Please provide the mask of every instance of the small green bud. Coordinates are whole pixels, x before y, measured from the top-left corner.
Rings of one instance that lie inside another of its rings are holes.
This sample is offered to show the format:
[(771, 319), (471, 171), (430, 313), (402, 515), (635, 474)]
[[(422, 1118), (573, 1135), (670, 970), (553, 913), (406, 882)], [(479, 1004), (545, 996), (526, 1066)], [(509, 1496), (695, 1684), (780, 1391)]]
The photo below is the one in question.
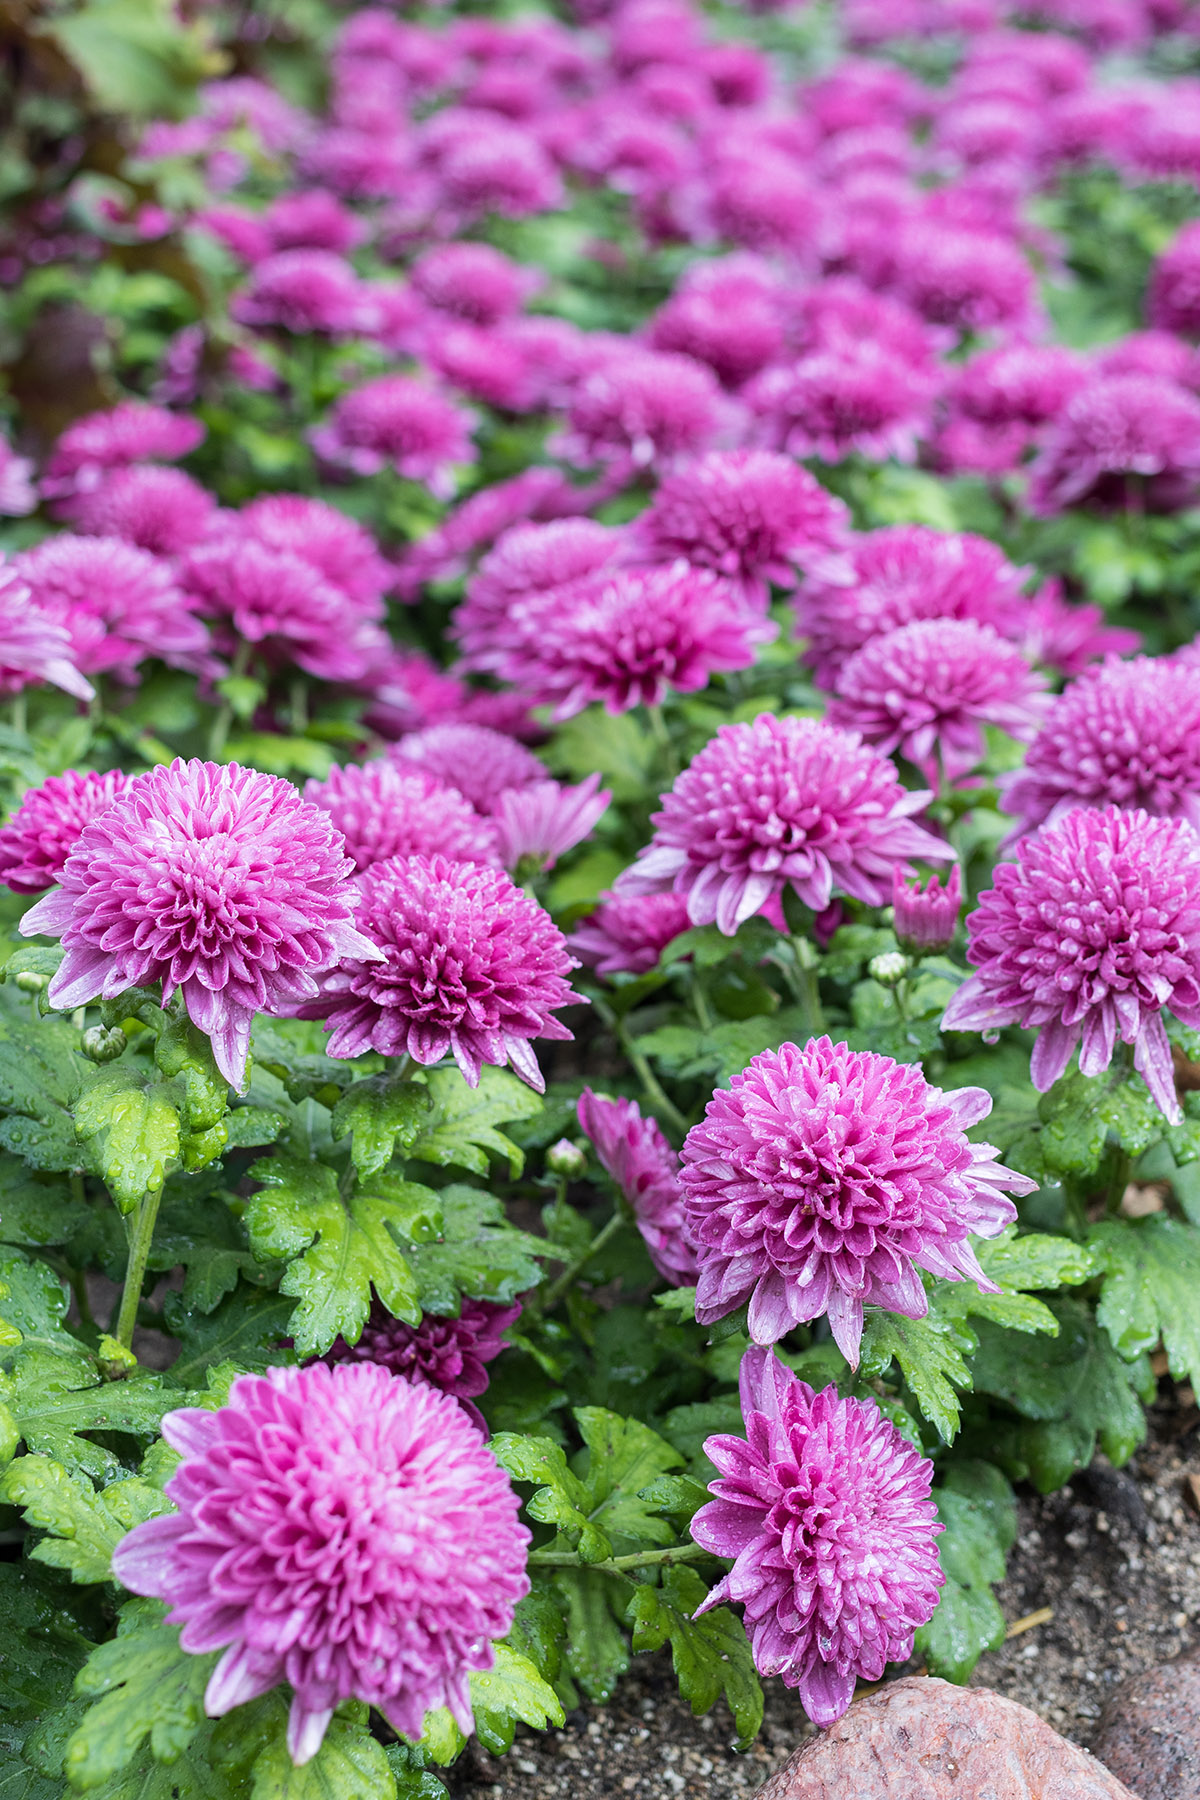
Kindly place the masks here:
[(872, 958), (868, 964), (868, 975), (885, 987), (896, 987), (907, 975), (911, 966), (909, 958), (899, 951), (881, 953)]
[(94, 1063), (102, 1065), (117, 1059), (124, 1053), (128, 1041), (124, 1030), (119, 1026), (109, 1028), (102, 1025), (88, 1027), (83, 1034), (81, 1046), (84, 1055)]
[(49, 985), (49, 977), (43, 974), (32, 971), (23, 971), (16, 974), (15, 981), (17, 986), (21, 991), (33, 994), (43, 992)]
[(103, 1334), (100, 1340), (97, 1353), (98, 1366), (104, 1379), (108, 1381), (119, 1380), (136, 1371), (138, 1366), (135, 1354), (109, 1335)]
[(548, 1149), (546, 1156), (547, 1167), (552, 1174), (569, 1179), (579, 1179), (588, 1167), (585, 1152), (575, 1143), (564, 1137)]

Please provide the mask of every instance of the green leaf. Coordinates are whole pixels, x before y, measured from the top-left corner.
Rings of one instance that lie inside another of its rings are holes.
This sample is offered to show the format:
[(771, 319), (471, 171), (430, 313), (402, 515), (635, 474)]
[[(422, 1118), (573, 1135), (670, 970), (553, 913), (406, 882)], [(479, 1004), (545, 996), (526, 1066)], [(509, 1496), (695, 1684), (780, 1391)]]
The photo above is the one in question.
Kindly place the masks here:
[(728, 1607), (718, 1606), (698, 1619), (693, 1616), (707, 1596), (707, 1587), (695, 1570), (684, 1565), (665, 1568), (659, 1587), (639, 1583), (629, 1603), (627, 1617), (632, 1627), (632, 1648), (636, 1653), (658, 1650), (669, 1640), (680, 1694), (690, 1703), (694, 1716), (709, 1712), (723, 1692), (733, 1714), (738, 1734), (737, 1748), (747, 1749), (761, 1727), (764, 1701), (746, 1633), (740, 1620)]
[(554, 735), (553, 749), (556, 767), (577, 778), (598, 772), (618, 803), (629, 801), (641, 804), (646, 798), (656, 754), (654, 741), (632, 713), (611, 715), (594, 705), (561, 726)]
[(150, 1083), (135, 1068), (121, 1062), (93, 1069), (74, 1107), (75, 1129), (80, 1139), (90, 1145), (96, 1166), (121, 1210), (129, 1213), (147, 1193), (160, 1190), (169, 1169), (180, 1154), (179, 1090), (174, 1084)]
[(624, 1418), (598, 1407), (575, 1408), (575, 1417), (587, 1448), (586, 1466), (581, 1476), (586, 1514), (609, 1537), (617, 1554), (670, 1543), (676, 1535), (669, 1524), (641, 1494), (656, 1478), (680, 1467), (684, 1458), (668, 1442), (639, 1420)]
[(946, 1578), (934, 1616), (916, 1634), (916, 1649), (925, 1657), (931, 1673), (964, 1684), (984, 1651), (997, 1649), (1005, 1638), (1005, 1618), (990, 1585), (1003, 1580), (1006, 1566), (1005, 1554), (1016, 1532), (1015, 1503), (1005, 1478), (988, 1464), (965, 1464), (974, 1473), (976, 1492), (970, 1492), (971, 1476), (956, 1487), (934, 1487), (932, 1495), (945, 1529), (938, 1539), (938, 1552)]
[(250, 1372), (289, 1360), (281, 1345), (288, 1335), (294, 1306), (286, 1295), (241, 1283), (212, 1311), (189, 1306), (180, 1294), (168, 1294), (164, 1310), (166, 1325), (180, 1343), (178, 1358), (164, 1374), (164, 1381), (172, 1388), (197, 1388), (204, 1380), (208, 1367), (228, 1361)]
[(209, 69), (202, 36), (183, 27), (164, 0), (87, 0), (84, 5), (67, 14), (55, 16), (43, 29), (54, 38), (81, 74), (98, 105), (109, 112), (140, 117), (178, 116), (189, 89)]
[[(65, 1590), (60, 1580), (47, 1576), (27, 1562), (0, 1563), (0, 1616), (3, 1620), (3, 1636), (0, 1640), (0, 1719), (34, 1720), (61, 1704), (67, 1696), (87, 1648), (86, 1632), (102, 1627), (86, 1597)], [(0, 1796), (4, 1795), (3, 1764), (0, 1760)], [(6, 1748), (0, 1738), (0, 1758)]]
[(595, 1569), (582, 1569), (557, 1572), (553, 1582), (564, 1603), (567, 1629), (565, 1648), (567, 1667), (590, 1699), (601, 1705), (610, 1699), (620, 1677), (629, 1667), (629, 1647), (611, 1608), (618, 1583)]
[(430, 1069), (423, 1079), (430, 1101), (430, 1113), (407, 1150), (412, 1157), (442, 1166), (455, 1165), (481, 1175), (489, 1173), (488, 1155), (507, 1160), (512, 1178), (520, 1176), (524, 1163), (523, 1151), (496, 1127), (503, 1123), (533, 1118), (542, 1108), (541, 1098), (507, 1070), (486, 1065), (481, 1069), (478, 1086), (471, 1088), (456, 1066)]
[(604, 1530), (590, 1521), (584, 1509), (588, 1496), (583, 1482), (570, 1470), (562, 1447), (550, 1439), (502, 1433), (493, 1438), (490, 1446), (498, 1462), (517, 1480), (535, 1485), (536, 1491), (525, 1508), (536, 1522), (556, 1525), (569, 1546), (577, 1550), (585, 1562), (601, 1561), (612, 1555), (612, 1544)]
[(396, 1800), (396, 1781), (384, 1749), (371, 1735), (364, 1721), (338, 1715), (330, 1722), (319, 1751), (299, 1768), (293, 1764), (281, 1729), (254, 1762), (251, 1800)]
[(923, 1320), (868, 1309), (863, 1332), (860, 1372), (866, 1378), (883, 1376), (894, 1358), (921, 1411), (948, 1444), (956, 1436), (961, 1410), (956, 1388), (969, 1391), (973, 1380), (962, 1353), (971, 1343), (963, 1338), (953, 1322), (933, 1311)]
[(1094, 1174), (1110, 1138), (1132, 1155), (1138, 1155), (1164, 1133), (1164, 1119), (1141, 1079), (1127, 1079), (1119, 1068), (1092, 1079), (1077, 1073), (1060, 1080), (1041, 1100), (1037, 1109), (1043, 1124), (1039, 1142), (1040, 1153), (1049, 1167), (1068, 1176)]
[(518, 1721), (539, 1731), (551, 1724), (561, 1727), (566, 1717), (555, 1693), (530, 1660), (506, 1644), (495, 1645), (495, 1661), (491, 1671), (471, 1673), (470, 1687), (476, 1734), (485, 1748), (494, 1754), (502, 1754), (511, 1749)]
[(78, 1228), (85, 1211), (71, 1196), (65, 1182), (40, 1177), (29, 1170), (18, 1156), (0, 1151), (0, 1240), (9, 1244), (38, 1248), (65, 1243)]
[(37, 1168), (53, 1171), (82, 1169), (87, 1157), (77, 1141), (69, 1112), (79, 1090), (81, 1061), (77, 1054), (78, 1034), (62, 1019), (45, 1018), (35, 1027), (13, 1004), (22, 997), (6, 986), (0, 1011), (0, 1106), (13, 1115), (0, 1121), (0, 1145)]
[(353, 1084), (332, 1109), (332, 1136), (337, 1140), (352, 1132), (351, 1156), (362, 1178), (384, 1171), (398, 1148), (407, 1153), (417, 1141), (431, 1105), (429, 1089), (410, 1080), (392, 1076), (376, 1076)]
[(148, 1736), (153, 1757), (160, 1762), (174, 1763), (193, 1740), (204, 1719), (203, 1694), (219, 1654), (191, 1655), (180, 1648), (178, 1629), (161, 1623), (163, 1608), (160, 1602), (136, 1600), (122, 1608), (117, 1637), (93, 1649), (75, 1681), (78, 1694), (95, 1699), (68, 1742), (63, 1766), (72, 1785), (83, 1792), (95, 1789), (127, 1767)]
[(229, 1084), (217, 1067), (209, 1039), (183, 1014), (161, 1013), (156, 1023), (157, 1030), (154, 1053), (156, 1067), (168, 1079), (179, 1077), (183, 1086), (184, 1101), (190, 1131), (202, 1131), (215, 1125), (227, 1112), (230, 1094)]
[(1097, 1316), (1119, 1353), (1128, 1360), (1156, 1347), (1161, 1336), (1173, 1377), (1200, 1383), (1200, 1229), (1160, 1214), (1137, 1221), (1107, 1220), (1094, 1227), (1088, 1239), (1105, 1274)]
[(974, 1239), (974, 1248), (986, 1274), (1007, 1290), (1052, 1290), (1065, 1285), (1078, 1285), (1094, 1274), (1094, 1260), (1088, 1248), (1070, 1238), (1036, 1232), (1018, 1236), (1016, 1226), (1011, 1226), (994, 1239)]
[[(67, 1290), (52, 1269), (16, 1250), (0, 1250), (0, 1317), (19, 1335), (21, 1352), (26, 1353), (36, 1348), (49, 1350), (55, 1354), (83, 1358), (86, 1354), (83, 1346), (64, 1327), (68, 1304)], [(0, 1350), (13, 1347), (0, 1344)]]
[(517, 1230), (508, 1223), (501, 1201), (480, 1189), (456, 1184), (441, 1190), (442, 1226), (438, 1241), (418, 1244), (407, 1255), (418, 1285), (422, 1309), (439, 1314), (457, 1313), (462, 1295), (507, 1303), (537, 1284), (542, 1276), (537, 1258), (554, 1254), (547, 1241)]
[(19, 1358), (13, 1376), (14, 1393), (8, 1401), (29, 1451), (47, 1456), (102, 1481), (113, 1481), (126, 1472), (117, 1456), (104, 1445), (91, 1443), (83, 1433), (125, 1433), (145, 1439), (157, 1434), (163, 1414), (181, 1402), (178, 1392), (167, 1389), (158, 1375), (144, 1374), (106, 1383), (86, 1363), (37, 1351)]
[(98, 1493), (87, 1478), (71, 1473), (60, 1464), (40, 1454), (29, 1454), (16, 1459), (0, 1479), (0, 1493), (6, 1502), (22, 1508), (26, 1523), (50, 1534), (29, 1552), (35, 1560), (66, 1572), (74, 1582), (85, 1584), (110, 1580), (112, 1552), (125, 1533), (135, 1525), (173, 1509), (162, 1494), (136, 1476), (119, 1481)]

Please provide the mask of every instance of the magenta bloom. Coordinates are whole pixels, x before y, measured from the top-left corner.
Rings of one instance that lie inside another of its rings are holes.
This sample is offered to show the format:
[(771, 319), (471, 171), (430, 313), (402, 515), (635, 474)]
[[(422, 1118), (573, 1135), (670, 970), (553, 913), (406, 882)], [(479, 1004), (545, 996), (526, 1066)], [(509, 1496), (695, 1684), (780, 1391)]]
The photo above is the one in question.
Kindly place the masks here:
[(618, 879), (616, 892), (626, 896), (672, 889), (687, 900), (691, 925), (715, 923), (727, 935), (790, 887), (816, 913), (828, 908), (834, 887), (870, 905), (883, 905), (889, 896), (893, 864), (917, 857), (932, 861), (953, 861), (953, 852), (912, 819), (931, 798), (927, 791), (905, 792), (891, 763), (853, 736), (818, 720), (762, 714), (752, 723), (724, 725), (679, 777), (651, 821), (656, 829), (651, 843)]
[(940, 619), (918, 620), (871, 639), (842, 666), (826, 717), (830, 724), (855, 731), (885, 754), (902, 753), (936, 790), (944, 780), (952, 784), (977, 766), (987, 754), (983, 728), (990, 724), (1025, 742), (1034, 736), (1050, 702), (1044, 677), (1034, 672), (1019, 649), (1001, 638), (993, 629), (974, 620)]
[(402, 766), (416, 763), (446, 785), (457, 789), (477, 812), (487, 815), (495, 814), (507, 790), (528, 788), (532, 784), (545, 782), (547, 772), (544, 764), (530, 750), (507, 734), (475, 723), (447, 722), (409, 733), (390, 754)]
[(725, 409), (719, 384), (709, 368), (689, 357), (632, 348), (610, 355), (579, 383), (566, 412), (568, 428), (559, 451), (569, 461), (580, 466), (613, 464), (632, 473), (646, 467), (669, 468), (678, 458), (703, 452), (714, 444), (724, 425)]
[(33, 465), (31, 460), (17, 454), (5, 438), (0, 435), (0, 516), (23, 516), (35, 510), (37, 503), (37, 493), (32, 479)]
[(397, 566), (399, 590), (404, 601), (417, 600), (424, 583), (463, 575), (473, 554), (494, 542), (503, 532), (534, 517), (546, 518), (575, 510), (574, 492), (559, 471), (535, 466), (512, 478), (481, 489), (448, 512), (440, 525), (406, 551)]
[(1019, 424), (1035, 428), (1054, 418), (1088, 379), (1087, 365), (1079, 354), (1060, 347), (1017, 343), (979, 353), (959, 369), (953, 391), (954, 404), (968, 417), (986, 425), (999, 427)]
[(329, 814), (358, 872), (389, 858), (435, 853), (466, 862), (495, 863), (497, 856), (495, 828), (467, 800), (431, 769), (392, 758), (334, 767), (325, 781), (309, 780), (305, 788), (305, 799)]
[(1139, 657), (1125, 663), (1112, 659), (1080, 676), (1057, 698), (1004, 797), (1005, 809), (1020, 820), (1020, 829), (1028, 832), (1078, 806), (1141, 808), (1154, 815), (1181, 817), (1200, 833), (1200, 666), (1190, 661)]
[(541, 780), (522, 787), (508, 788), (500, 795), (495, 814), (500, 860), (508, 870), (517, 871), (524, 864), (533, 864), (539, 872), (552, 868), (559, 857), (588, 837), (604, 813), (612, 797), (610, 789), (599, 789), (600, 776), (594, 773), (574, 787), (549, 780)]
[(383, 615), (382, 598), (394, 580), (391, 568), (380, 553), (374, 538), (362, 525), (325, 501), (294, 494), (270, 494), (261, 496), (242, 509), (237, 518), (238, 527), (251, 538), (273, 550), (284, 552), (312, 565), (326, 581), (349, 597), (365, 617), (373, 620)]
[(269, 662), (286, 667), (292, 664), (325, 681), (359, 681), (388, 648), (387, 639), (374, 620), (379, 602), (364, 608), (328, 579), (311, 560), (293, 551), (273, 548), (234, 529), (197, 548), (184, 561), (183, 578), (206, 612), (233, 627), (224, 634), (227, 647), (232, 649), (236, 636), (256, 647)]
[(465, 598), (456, 611), (451, 627), (469, 669), (496, 669), (521, 638), (526, 597), (545, 593), (600, 571), (614, 568), (628, 556), (628, 541), (622, 532), (586, 518), (566, 518), (545, 523), (516, 525), (502, 534), (468, 583)]
[(916, 956), (939, 954), (950, 948), (954, 940), (962, 897), (961, 868), (955, 863), (943, 887), (938, 876), (930, 876), (924, 886), (917, 879), (910, 884), (898, 867), (894, 872), (892, 897), (894, 913), (894, 931), (901, 948)]
[(142, 401), (124, 401), (113, 409), (84, 416), (68, 427), (58, 438), (43, 475), (41, 492), (52, 499), (96, 487), (107, 470), (142, 462), (172, 462), (190, 453), (204, 439), (205, 429), (197, 420)]
[(1141, 634), (1133, 630), (1108, 625), (1101, 607), (1091, 604), (1070, 604), (1063, 598), (1061, 582), (1055, 579), (1046, 582), (1030, 599), (1020, 646), (1031, 662), (1041, 663), (1070, 677), (1084, 673), (1091, 663), (1113, 656), (1124, 656), (1141, 649)]
[(715, 235), (747, 249), (765, 252), (783, 252), (810, 265), (816, 262), (822, 222), (821, 192), (790, 157), (757, 146), (753, 155), (733, 154), (719, 160), (711, 178), (708, 207)]
[(569, 971), (575, 967), (563, 937), (540, 906), (498, 870), (436, 856), (413, 855), (375, 864), (362, 875), (358, 922), (373, 944), (369, 963), (353, 952), (324, 980), (322, 1001), (305, 1012), (327, 1018), (330, 1056), (352, 1058), (372, 1049), (390, 1057), (406, 1053), (425, 1066), (452, 1053), (469, 1085), (477, 1085), (482, 1064), (510, 1065), (538, 1093), (545, 1084), (529, 1041), (536, 1038), (569, 1040), (573, 1034), (552, 1015), (558, 1008), (581, 1001), (569, 986)]
[(338, 1337), (324, 1359), (328, 1364), (364, 1362), (381, 1366), (415, 1384), (424, 1383), (465, 1403), (466, 1412), (487, 1436), (485, 1421), (470, 1401), (485, 1392), (489, 1383), (486, 1366), (505, 1350), (504, 1332), (522, 1315), (521, 1302), (505, 1305), (463, 1296), (458, 1317), (440, 1317), (427, 1313), (415, 1328), (394, 1317), (376, 1300), (369, 1317), (353, 1347)]
[(381, 376), (347, 392), (335, 405), (327, 422), (310, 433), (317, 455), (333, 466), (360, 476), (370, 476), (389, 466), (406, 479), (428, 486), (439, 499), (450, 499), (455, 488), (454, 468), (474, 461), (477, 454), (470, 438), (471, 416), (416, 378), (398, 374)]
[(956, 227), (944, 219), (931, 218), (912, 225), (904, 232), (899, 243), (896, 291), (913, 309), (932, 324), (951, 326), (962, 332), (1028, 326), (1035, 318), (1034, 273), (1020, 248), (1008, 238), (987, 231)]
[(1200, 335), (1200, 230), (1194, 221), (1182, 227), (1172, 244), (1159, 257), (1152, 271), (1147, 297), (1147, 312), (1150, 324), (1157, 329), (1194, 338)]
[(596, 909), (568, 936), (569, 947), (578, 954), (582, 962), (604, 975), (622, 972), (641, 974), (657, 966), (663, 950), (672, 940), (690, 927), (685, 899), (672, 891), (640, 895), (602, 894)]
[(135, 681), (137, 667), (152, 656), (188, 669), (202, 664), (209, 647), (208, 631), (193, 610), (195, 602), (181, 590), (169, 562), (119, 538), (61, 535), (50, 537), (14, 559), (14, 567), (43, 613), (62, 625), (70, 637), (75, 663), (88, 674), (111, 671), (124, 681)]
[(737, 1558), (732, 1570), (704, 1601), (701, 1612), (723, 1602), (741, 1603), (757, 1669), (797, 1690), (806, 1713), (821, 1728), (834, 1724), (848, 1708), (858, 1679), (879, 1680), (889, 1662), (904, 1662), (912, 1653), (915, 1630), (932, 1617), (944, 1579), (935, 1540), (942, 1528), (930, 1495), (933, 1467), (881, 1414), (874, 1400), (842, 1399), (833, 1385), (817, 1394), (765, 1349), (751, 1348), (742, 1359), (739, 1387), (746, 1439), (725, 1435), (707, 1438), (704, 1450), (721, 1474), (709, 1489), (716, 1497), (695, 1515), (690, 1528), (694, 1540), (717, 1556)]
[(214, 1411), (185, 1408), (165, 1415), (163, 1437), (185, 1457), (164, 1490), (179, 1511), (138, 1525), (114, 1553), (114, 1574), (132, 1591), (165, 1599), (186, 1651), (226, 1649), (205, 1690), (205, 1710), (217, 1717), (286, 1681), (293, 1690), (287, 1748), (301, 1765), (316, 1755), (335, 1707), (354, 1697), (378, 1708), (397, 1732), (418, 1739), (427, 1710), (447, 1705), (464, 1731), (473, 1729), (468, 1673), (493, 1666), (493, 1641), (508, 1634), (516, 1604), (529, 1589), (524, 1563), (530, 1534), (518, 1521), (519, 1501), (476, 1428), (452, 1397), (368, 1363), (332, 1368), (320, 1363), (237, 1378), (225, 1405)]
[(666, 477), (636, 527), (641, 541), (654, 560), (670, 561), (678, 557), (740, 582), (748, 595), (765, 600), (768, 582), (789, 588), (796, 583), (795, 565), (840, 569), (848, 522), (847, 508), (792, 459), (763, 450), (714, 451)]
[(947, 534), (917, 525), (900, 525), (876, 530), (853, 539), (849, 545), (850, 581), (809, 576), (796, 598), (797, 630), (809, 641), (805, 656), (819, 686), (831, 688), (849, 656), (875, 637), (918, 619), (973, 619), (992, 626), (1003, 638), (1020, 639), (1029, 607), (1020, 589), (1027, 573), (1011, 564), (995, 544), (971, 534)]
[(218, 1069), (235, 1088), (243, 1079), (254, 1013), (276, 1012), (317, 995), (314, 975), (344, 956), (378, 957), (373, 945), (353, 927), (355, 896), (341, 838), (320, 810), (302, 801), (289, 782), (237, 766), (178, 760), (131, 780), (124, 793), (86, 825), (64, 868), (61, 888), (35, 904), (21, 922), (22, 934), (59, 936), (67, 953), (50, 986), (51, 1002), (66, 1010), (162, 980), (164, 1007), (178, 989), (193, 1023), (210, 1037)]
[(64, 627), (37, 607), (27, 586), (13, 567), (0, 561), (0, 693), (14, 695), (33, 683), (48, 682), (86, 702), (94, 698), (94, 690), (75, 664), (73, 642)]
[(118, 468), (102, 478), (100, 484), (63, 503), (60, 509), (77, 531), (91, 536), (119, 538), (157, 555), (178, 555), (197, 545), (209, 530), (216, 512), (216, 502), (200, 484), (182, 470), (150, 464)]
[(411, 267), (414, 288), (430, 306), (480, 326), (495, 325), (515, 315), (540, 283), (538, 272), (524, 269), (499, 251), (484, 243), (459, 242), (428, 249)]
[(656, 1269), (673, 1287), (690, 1286), (698, 1276), (698, 1261), (684, 1231), (684, 1212), (678, 1155), (669, 1145), (655, 1119), (643, 1117), (635, 1100), (602, 1098), (586, 1087), (578, 1102), (577, 1117), (600, 1162), (628, 1204)]
[(649, 338), (654, 350), (683, 354), (709, 366), (725, 385), (736, 388), (776, 358), (783, 348), (784, 330), (780, 298), (765, 281), (720, 261), (709, 268), (702, 264), (707, 279), (687, 278), (650, 322)]
[(334, 195), (321, 188), (281, 193), (260, 217), (274, 250), (317, 249), (346, 254), (358, 245), (366, 234), (365, 224), (338, 201)]
[(914, 461), (918, 440), (927, 432), (932, 392), (927, 372), (871, 340), (854, 343), (847, 341), (816, 351), (791, 364), (767, 369), (746, 386), (743, 397), (757, 418), (759, 439), (771, 448), (796, 457), (814, 457), (836, 463), (854, 451), (872, 460)]
[(552, 705), (554, 720), (569, 719), (596, 701), (615, 715), (638, 705), (658, 705), (669, 691), (691, 693), (705, 686), (714, 672), (742, 669), (753, 664), (756, 646), (775, 637), (775, 626), (746, 608), (740, 590), (722, 577), (679, 561), (664, 567), (605, 571), (552, 593), (525, 610), (520, 640), (499, 665), (500, 677), (528, 693), (534, 703)]
[(1190, 503), (1200, 485), (1200, 400), (1170, 382), (1145, 376), (1129, 375), (1098, 378), (1076, 394), (1047, 433), (1041, 452), (1031, 468), (1028, 503), (1032, 512), (1045, 517), (1073, 507), (1088, 505), (1105, 510), (1120, 509), (1172, 511)]
[(985, 1293), (999, 1291), (986, 1279), (968, 1236), (995, 1236), (1018, 1216), (1005, 1192), (1032, 1193), (1037, 1183), (997, 1163), (995, 1147), (970, 1143), (965, 1130), (989, 1115), (992, 1097), (978, 1087), (946, 1093), (928, 1084), (919, 1068), (822, 1038), (761, 1053), (708, 1103), (704, 1120), (690, 1131), (682, 1149), (686, 1227), (701, 1262), (695, 1316), (710, 1324), (749, 1301), (749, 1333), (754, 1343), (772, 1344), (797, 1325), (826, 1314), (839, 1349), (857, 1367), (865, 1303), (920, 1319), (929, 1309), (918, 1267), (949, 1280), (974, 1280)]
[(85, 826), (124, 792), (129, 779), (120, 769), (105, 774), (70, 770), (60, 776), (48, 777), (39, 787), (28, 790), (10, 821), (0, 829), (0, 882), (20, 894), (41, 893), (62, 881), (64, 867)]
[(337, 337), (351, 336), (367, 323), (367, 301), (355, 270), (342, 256), (326, 250), (303, 248), (282, 251), (261, 261), (254, 270), (247, 289), (233, 297), (230, 314), (241, 323), (258, 328), (278, 328), (297, 335), (320, 333)]

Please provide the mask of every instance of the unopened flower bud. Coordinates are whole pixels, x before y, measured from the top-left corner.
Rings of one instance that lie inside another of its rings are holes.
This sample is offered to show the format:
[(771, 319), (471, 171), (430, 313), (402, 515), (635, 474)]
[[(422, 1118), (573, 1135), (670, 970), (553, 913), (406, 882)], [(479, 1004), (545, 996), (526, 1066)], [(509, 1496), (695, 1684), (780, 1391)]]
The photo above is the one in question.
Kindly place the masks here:
[(19, 990), (29, 993), (39, 993), (48, 987), (50, 978), (45, 975), (34, 971), (21, 971), (15, 975), (15, 983)]
[(909, 958), (900, 952), (884, 952), (873, 957), (868, 964), (868, 975), (885, 987), (896, 987), (902, 981), (909, 971), (910, 965)]
[(96, 1064), (105, 1064), (121, 1057), (127, 1046), (127, 1036), (120, 1026), (106, 1028), (102, 1024), (88, 1028), (83, 1034), (81, 1046), (84, 1055)]
[(893, 875), (894, 928), (898, 943), (915, 957), (945, 952), (953, 943), (962, 897), (961, 870), (956, 863), (943, 886), (938, 876), (931, 876), (923, 890), (917, 880), (911, 886), (897, 867)]
[(586, 1156), (577, 1144), (564, 1137), (548, 1149), (546, 1156), (547, 1169), (555, 1175), (569, 1179), (578, 1179), (585, 1172), (587, 1164)]

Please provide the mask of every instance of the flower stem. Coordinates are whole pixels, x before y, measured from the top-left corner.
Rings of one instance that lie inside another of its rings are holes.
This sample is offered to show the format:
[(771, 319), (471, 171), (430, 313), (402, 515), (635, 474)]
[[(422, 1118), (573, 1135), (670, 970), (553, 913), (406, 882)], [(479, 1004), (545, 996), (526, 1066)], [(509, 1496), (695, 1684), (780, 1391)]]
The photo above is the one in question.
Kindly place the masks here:
[(677, 1563), (691, 1562), (711, 1553), (694, 1543), (687, 1543), (667, 1548), (637, 1552), (592, 1563), (584, 1563), (577, 1553), (546, 1550), (531, 1552), (527, 1560), (531, 1568), (570, 1568), (593, 1569), (603, 1573), (623, 1574), (632, 1569), (651, 1566), (667, 1566)]
[[(213, 720), (208, 741), (208, 760), (218, 762), (225, 747), (234, 718), (234, 708), (232, 702), (226, 698), (222, 702)], [(246, 676), (253, 648), (248, 640), (243, 640), (238, 646), (230, 672), (232, 678), (238, 679)]]
[(124, 1349), (131, 1349), (140, 1298), (147, 1267), (162, 1191), (161, 1187), (147, 1193), (137, 1207), (130, 1236), (130, 1247), (125, 1281), (114, 1336)]
[(666, 773), (667, 785), (673, 784), (679, 772), (678, 761), (674, 747), (661, 705), (655, 704), (647, 706), (646, 710), (655, 743), (662, 757)]
[(601, 1229), (590, 1243), (563, 1271), (551, 1285), (544, 1296), (543, 1308), (547, 1313), (556, 1305), (589, 1262), (615, 1235), (625, 1222), (622, 1214), (618, 1209)]
[(683, 1115), (667, 1095), (652, 1070), (644, 1053), (638, 1049), (622, 1020), (613, 1019), (613, 1028), (619, 1044), (637, 1075), (652, 1106), (664, 1116), (678, 1133), (685, 1136), (689, 1128)]
[(27, 734), (27, 699), (25, 691), (21, 689), (13, 697), (11, 707), (11, 722), (14, 733), (23, 736)]

